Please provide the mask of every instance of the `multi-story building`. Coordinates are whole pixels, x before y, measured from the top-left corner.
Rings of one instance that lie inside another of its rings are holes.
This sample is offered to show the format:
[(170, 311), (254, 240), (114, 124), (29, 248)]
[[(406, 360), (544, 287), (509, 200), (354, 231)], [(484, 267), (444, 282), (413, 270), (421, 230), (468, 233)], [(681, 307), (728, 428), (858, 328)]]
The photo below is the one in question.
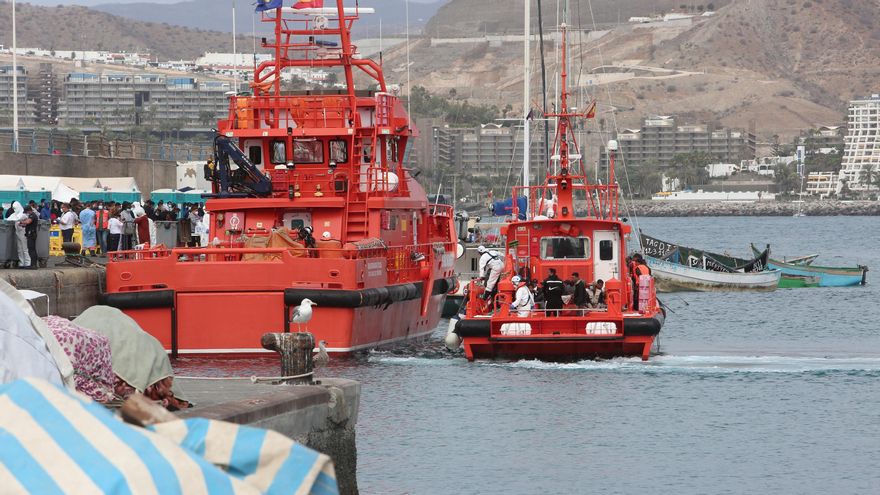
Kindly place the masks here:
[(217, 118), (226, 115), (228, 108), (228, 101), (225, 94), (231, 89), (229, 82), (211, 81), (200, 81), (192, 77), (173, 77), (160, 74), (95, 73), (70, 73), (64, 80), (64, 99), (60, 103), (62, 125), (87, 125), (130, 126), (148, 123), (153, 125), (173, 121), (184, 125), (206, 127), (214, 124)]
[(805, 145), (807, 154), (821, 153), (823, 154), (836, 153), (844, 146), (844, 137), (846, 129), (844, 126), (826, 126), (828, 125), (802, 132), (797, 141), (798, 144)]
[(880, 94), (874, 94), (869, 97), (850, 101), (848, 116), (848, 131), (844, 141), (844, 153), (838, 187), (838, 191), (843, 190), (844, 182), (851, 191), (863, 191), (877, 189), (876, 185), (867, 180), (869, 176), (866, 172), (873, 170), (880, 170)]
[[(13, 102), (15, 93), (13, 83), (14, 78), (12, 65), (0, 66), (0, 126), (11, 126), (13, 121), (14, 107)], [(28, 74), (25, 66), (19, 65), (17, 68), (17, 93), (19, 125), (28, 125), (33, 123), (34, 119), (34, 102), (28, 99), (27, 89), (28, 81)]]
[(838, 175), (833, 172), (812, 172), (807, 175), (805, 192), (809, 195), (816, 195), (823, 199), (828, 197), (836, 192), (838, 181)]
[[(517, 127), (508, 127), (489, 123), (478, 127), (456, 128), (438, 126), (432, 127), (432, 161), (434, 165), (449, 165), (455, 170), (464, 172), (473, 177), (490, 178), (506, 177), (512, 168), (511, 178), (519, 176), (523, 161), (524, 139), (522, 129)], [(536, 130), (531, 133), (530, 160), (532, 177), (537, 179), (537, 171), (546, 164), (547, 153), (544, 141), (544, 134)]]
[[(670, 166), (675, 155), (698, 152), (711, 154), (716, 161), (727, 163), (738, 163), (742, 160), (754, 159), (756, 151), (756, 138), (753, 132), (740, 129), (719, 128), (711, 124), (678, 125), (674, 116), (652, 116), (644, 120), (641, 129), (625, 129), (617, 133), (615, 138), (619, 144), (618, 159), (622, 158), (627, 163), (637, 166), (645, 164), (656, 164), (662, 166)], [(600, 151), (600, 163), (607, 164), (607, 153), (603, 145)]]
[(34, 119), (38, 124), (53, 125), (57, 123), (58, 115), (58, 105), (60, 89), (51, 63), (41, 62), (39, 65), (39, 71), (35, 77), (28, 78), (28, 89), (29, 99), (34, 100)]

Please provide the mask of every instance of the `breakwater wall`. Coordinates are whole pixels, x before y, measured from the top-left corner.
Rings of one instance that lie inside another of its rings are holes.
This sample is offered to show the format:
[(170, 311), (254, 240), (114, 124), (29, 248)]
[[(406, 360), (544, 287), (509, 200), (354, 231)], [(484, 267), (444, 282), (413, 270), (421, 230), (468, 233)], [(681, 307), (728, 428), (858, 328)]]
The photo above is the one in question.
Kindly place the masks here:
[(133, 177), (143, 193), (148, 196), (150, 191), (165, 188), (176, 188), (177, 180), (177, 163), (173, 161), (148, 159), (63, 155), (1, 152), (0, 157), (0, 174), (64, 177), (83, 177), (88, 178), (111, 177)]
[[(798, 203), (775, 201), (767, 201), (747, 203), (731, 202), (666, 201), (665, 201), (635, 201), (620, 205), (622, 216), (663, 217), (717, 216), (792, 216), (798, 212)], [(801, 204), (801, 212), (809, 216), (880, 216), (880, 201), (808, 201)]]
[(195, 403), (195, 407), (178, 413), (181, 417), (201, 417), (270, 429), (281, 433), (301, 443), (330, 456), (334, 462), (341, 494), (354, 495), (358, 493), (356, 474), (357, 459), (355, 427), (359, 410), (360, 384), (352, 380), (320, 378), (314, 385), (283, 385), (255, 384), (247, 380), (194, 380), (180, 377), (176, 383), (180, 383), (185, 395)]

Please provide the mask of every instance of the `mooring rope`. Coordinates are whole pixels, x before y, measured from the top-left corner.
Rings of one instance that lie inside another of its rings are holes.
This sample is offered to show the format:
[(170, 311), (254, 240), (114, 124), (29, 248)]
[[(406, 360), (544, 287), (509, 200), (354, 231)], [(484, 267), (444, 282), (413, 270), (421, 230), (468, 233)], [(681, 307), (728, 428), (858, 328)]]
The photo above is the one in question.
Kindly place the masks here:
[(248, 380), (255, 383), (270, 381), (278, 381), (302, 378), (315, 375), (313, 371), (304, 374), (287, 376), (269, 377), (260, 377), (256, 376), (244, 377), (218, 377), (196, 376), (174, 376), (175, 379), (194, 380)]

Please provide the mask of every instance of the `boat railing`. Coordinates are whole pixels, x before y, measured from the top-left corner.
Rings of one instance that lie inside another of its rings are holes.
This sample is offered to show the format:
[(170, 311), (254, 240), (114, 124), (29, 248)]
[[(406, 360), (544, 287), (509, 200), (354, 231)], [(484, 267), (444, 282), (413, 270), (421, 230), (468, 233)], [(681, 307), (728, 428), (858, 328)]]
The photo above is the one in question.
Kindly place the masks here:
[[(578, 181), (582, 177), (572, 177), (565, 187), (571, 189), (573, 198), (584, 205), (582, 209), (583, 213), (586, 217), (610, 220), (617, 220), (619, 213), (619, 189), (617, 184), (592, 184)], [(529, 216), (533, 218), (539, 215), (549, 216), (550, 210), (559, 206), (553, 204), (551, 199), (562, 185), (551, 184), (524, 187), (516, 185), (513, 189), (513, 197), (519, 197), (525, 195), (529, 198), (528, 206)], [(517, 202), (513, 201), (514, 217), (519, 215)]]
[(234, 130), (279, 129), (318, 129), (351, 128), (354, 123), (349, 97), (345, 95), (263, 95), (259, 96), (247, 96), (229, 97), (229, 127)]

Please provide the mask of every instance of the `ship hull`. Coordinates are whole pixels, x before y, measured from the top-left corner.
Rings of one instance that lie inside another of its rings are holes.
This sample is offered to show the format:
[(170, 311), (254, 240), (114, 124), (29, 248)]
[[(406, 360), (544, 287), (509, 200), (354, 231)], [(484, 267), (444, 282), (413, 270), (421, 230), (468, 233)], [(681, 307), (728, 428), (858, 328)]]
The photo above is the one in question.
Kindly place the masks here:
[[(625, 317), (622, 322), (622, 332), (606, 335), (543, 334), (510, 336), (491, 332), (491, 323), (489, 318), (479, 318), (459, 321), (453, 330), (461, 338), (466, 358), (471, 361), (479, 359), (537, 359), (549, 361), (567, 361), (587, 359), (606, 359), (620, 357), (639, 357), (644, 360), (648, 359), (655, 339), (663, 325), (665, 318), (661, 311), (652, 316)], [(561, 317), (553, 321), (563, 324), (568, 320), (576, 326), (583, 326), (584, 320), (580, 318), (569, 318)], [(509, 320), (513, 325), (536, 324), (535, 319)]]

